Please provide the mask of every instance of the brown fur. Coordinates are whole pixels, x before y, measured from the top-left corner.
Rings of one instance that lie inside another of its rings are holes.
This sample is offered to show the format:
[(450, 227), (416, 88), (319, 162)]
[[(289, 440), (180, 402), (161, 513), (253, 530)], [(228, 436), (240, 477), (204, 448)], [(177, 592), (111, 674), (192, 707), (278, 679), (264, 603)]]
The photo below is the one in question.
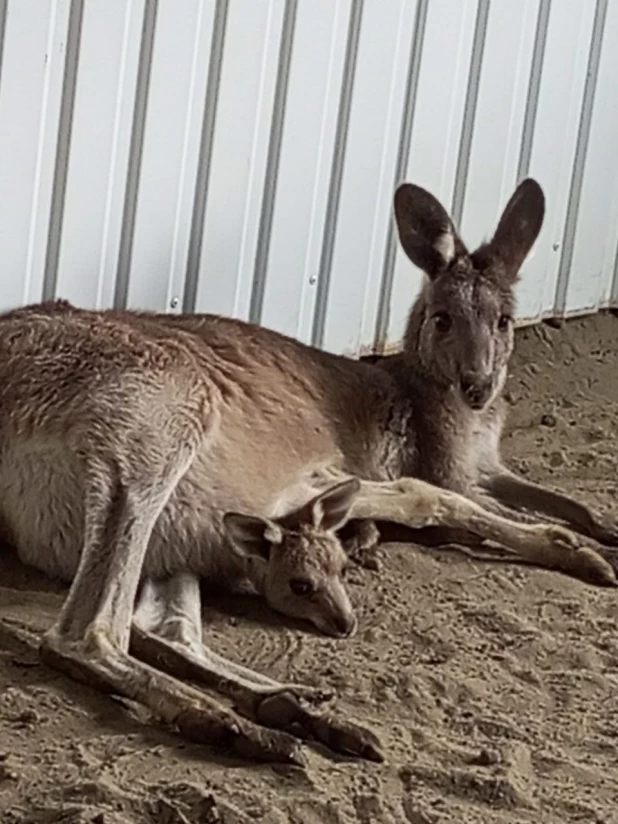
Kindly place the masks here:
[[(91, 312), (60, 303), (17, 309), (0, 320), (0, 515), (23, 560), (74, 580), (61, 617), (41, 646), (46, 660), (77, 677), (142, 702), (191, 737), (230, 746), (246, 756), (298, 762), (301, 756), (295, 736), (318, 739), (336, 751), (379, 759), (379, 745), (370, 732), (299, 704), (302, 687), (280, 684), (220, 658), (201, 643), (198, 577), (225, 584), (237, 575), (230, 544), (255, 543), (249, 524), (257, 525), (258, 562), (274, 562), (279, 572), (269, 585), (265, 574), (254, 575), (273, 606), (298, 615), (290, 605), (339, 579), (344, 559), (332, 536), (322, 545), (319, 535), (341, 527), (349, 510), (365, 529), (374, 519), (414, 528), (441, 527), (495, 541), (528, 560), (613, 585), (613, 568), (570, 531), (555, 525), (518, 523), (522, 516), (508, 506), (524, 499), (596, 537), (611, 540), (616, 534), (577, 503), (518, 480), (502, 467), (498, 451), (503, 412), (500, 396), (513, 343), (513, 286), (520, 266), (541, 228), (544, 196), (535, 182), (525, 181), (509, 202), (491, 241), (469, 255), (445, 211), (430, 193), (406, 184), (395, 193), (395, 210), (402, 244), (412, 261), (423, 267), (429, 279), (412, 310), (403, 353), (378, 366), (356, 362), (319, 351), (260, 327), (212, 316), (166, 316), (121, 311)], [(244, 719), (160, 670), (197, 680), (235, 697)], [(295, 549), (280, 553), (275, 526), (291, 529), (290, 516), (303, 522)], [(322, 597), (303, 616), (336, 615), (332, 602)], [(303, 595), (290, 584), (300, 565), (310, 586)], [(244, 513), (235, 524), (223, 515), (232, 509)], [(141, 580), (143, 589), (135, 620), (132, 615)], [(341, 635), (353, 628), (342, 612)]]

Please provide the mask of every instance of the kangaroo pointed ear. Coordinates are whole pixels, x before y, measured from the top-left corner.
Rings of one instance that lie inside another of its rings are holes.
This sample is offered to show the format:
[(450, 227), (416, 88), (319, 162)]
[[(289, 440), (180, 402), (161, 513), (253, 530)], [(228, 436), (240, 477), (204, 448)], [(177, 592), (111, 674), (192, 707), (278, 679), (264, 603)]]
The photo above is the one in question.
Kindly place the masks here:
[(534, 179), (526, 179), (520, 183), (505, 208), (491, 241), (479, 250), (480, 255), (474, 254), (473, 259), (480, 257), (484, 264), (501, 264), (506, 279), (511, 283), (516, 280), (519, 270), (539, 235), (544, 220), (545, 200), (543, 192), (539, 184)]
[(271, 521), (257, 517), (232, 512), (228, 512), (223, 517), (223, 523), (234, 549), (240, 554), (246, 557), (257, 557), (267, 561), (269, 559), (271, 546), (282, 542), (283, 538), (281, 529)]
[(460, 239), (448, 214), (444, 208), (434, 196), (424, 189), (413, 184), (404, 183), (396, 190), (394, 198), (394, 211), (399, 237), (402, 247), (410, 260), (431, 278), (446, 270), (455, 257), (466, 253), (466, 248)]
[(341, 527), (348, 518), (350, 509), (354, 499), (360, 490), (360, 481), (355, 478), (350, 478), (320, 494), (309, 502), (304, 510), (311, 519), (311, 524), (317, 529), (335, 531)]

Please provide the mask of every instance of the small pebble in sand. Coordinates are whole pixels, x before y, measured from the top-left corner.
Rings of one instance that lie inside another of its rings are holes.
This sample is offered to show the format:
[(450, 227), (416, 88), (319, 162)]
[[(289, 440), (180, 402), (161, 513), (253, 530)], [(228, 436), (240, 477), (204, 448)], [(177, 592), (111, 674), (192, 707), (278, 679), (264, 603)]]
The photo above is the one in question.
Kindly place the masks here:
[(548, 462), (551, 467), (558, 467), (563, 466), (566, 462), (566, 456), (562, 450), (558, 450), (549, 454), (548, 458)]
[(40, 723), (42, 719), (37, 711), (33, 709), (24, 709), (18, 716), (16, 720), (21, 724), (30, 726), (35, 725)]
[(479, 752), (469, 763), (480, 766), (489, 766), (497, 764), (500, 760), (498, 753), (483, 748)]
[(18, 780), (18, 775), (16, 771), (12, 769), (3, 761), (0, 765), (0, 782), (7, 780), (14, 781)]

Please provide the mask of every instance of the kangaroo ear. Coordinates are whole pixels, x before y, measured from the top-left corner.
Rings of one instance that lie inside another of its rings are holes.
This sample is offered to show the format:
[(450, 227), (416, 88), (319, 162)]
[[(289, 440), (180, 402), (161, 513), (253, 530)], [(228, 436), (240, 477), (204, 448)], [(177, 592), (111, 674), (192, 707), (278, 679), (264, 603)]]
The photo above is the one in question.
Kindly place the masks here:
[(396, 190), (394, 198), (394, 208), (399, 237), (402, 247), (410, 260), (431, 278), (446, 270), (456, 256), (467, 253), (465, 247), (460, 239), (448, 214), (444, 208), (434, 196), (424, 189), (413, 184), (404, 183)]
[(496, 230), (490, 242), (473, 255), (473, 259), (481, 258), (483, 265), (500, 263), (505, 273), (505, 277), (510, 284), (516, 279), (520, 268), (538, 236), (543, 223), (545, 208), (544, 194), (539, 184), (534, 179), (527, 179), (521, 182), (507, 204), (501, 217)]
[(283, 538), (281, 530), (277, 525), (266, 519), (228, 511), (223, 517), (224, 526), (235, 550), (246, 557), (258, 557), (266, 561), (269, 559), (271, 546), (282, 542)]
[(360, 481), (355, 478), (351, 478), (319, 494), (307, 504), (305, 510), (310, 516), (312, 525), (318, 529), (337, 531), (348, 519), (350, 508), (360, 489)]

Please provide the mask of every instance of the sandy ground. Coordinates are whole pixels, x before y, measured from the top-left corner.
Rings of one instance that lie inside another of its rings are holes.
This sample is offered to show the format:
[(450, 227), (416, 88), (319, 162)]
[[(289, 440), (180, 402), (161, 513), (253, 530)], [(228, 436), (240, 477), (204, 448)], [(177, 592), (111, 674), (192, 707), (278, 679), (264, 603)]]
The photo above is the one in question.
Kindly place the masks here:
[[(360, 630), (355, 639), (337, 642), (282, 627), (259, 605), (243, 602), (209, 604), (205, 610), (206, 635), (215, 649), (284, 679), (321, 683), (337, 689), (340, 710), (372, 726), (384, 742), (388, 760), (382, 765), (329, 759), (310, 750), (308, 770), (248, 766), (226, 760), (204, 748), (190, 744), (114, 700), (83, 688), (38, 663), (35, 648), (20, 638), (24, 630), (37, 634), (49, 626), (61, 605), (62, 591), (3, 555), (0, 572), (0, 823), (83, 824), (347, 824), (537, 822), (618, 822), (618, 633), (616, 592), (595, 589), (557, 574), (509, 565), (492, 566), (452, 554), (393, 544), (382, 547), (380, 572), (354, 571), (350, 588), (360, 616)], [(513, 407), (504, 449), (510, 463), (529, 477), (570, 490), (599, 507), (618, 509), (618, 319), (608, 315), (569, 323), (559, 331), (544, 326), (520, 332), (509, 392)]]

